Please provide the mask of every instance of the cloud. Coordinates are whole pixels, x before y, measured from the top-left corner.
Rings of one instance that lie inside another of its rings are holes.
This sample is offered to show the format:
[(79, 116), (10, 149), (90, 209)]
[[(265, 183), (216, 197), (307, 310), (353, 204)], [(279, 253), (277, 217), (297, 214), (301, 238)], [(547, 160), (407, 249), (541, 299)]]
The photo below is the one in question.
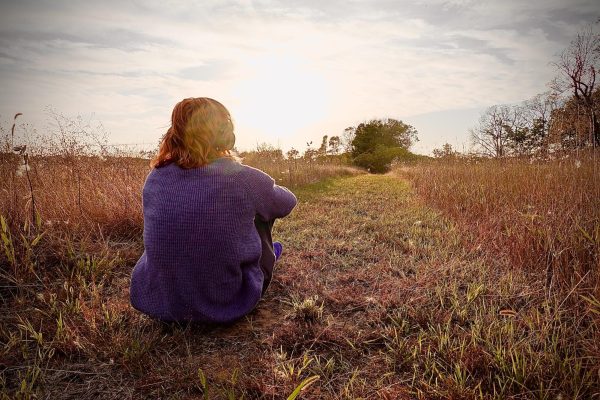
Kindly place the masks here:
[(232, 62), (228, 60), (210, 60), (200, 65), (196, 65), (184, 68), (175, 73), (176, 75), (184, 79), (207, 81), (207, 80), (224, 79), (230, 75), (230, 71), (232, 67)]
[[(460, 124), (448, 116), (451, 109), (467, 117), (474, 110), (497, 103), (517, 102), (542, 91), (555, 72), (549, 63), (582, 26), (597, 19), (597, 6), (593, 0), (502, 1), (340, 1), (204, 1), (200, 3), (155, 0), (127, 2), (107, 1), (103, 2), (33, 1), (3, 2), (0, 6), (0, 84), (3, 88), (0, 115), (8, 116), (22, 110), (30, 121), (44, 121), (43, 109), (49, 104), (65, 114), (95, 113), (111, 133), (114, 141), (156, 141), (168, 119), (172, 105), (183, 97), (205, 95), (219, 99), (239, 114), (240, 145), (249, 146), (257, 142), (279, 140), (283, 147), (301, 147), (309, 140), (318, 141), (323, 134), (341, 134), (344, 128), (372, 117), (394, 117), (410, 121), (411, 116), (429, 115), (464, 132), (464, 117)], [(271, 107), (281, 110), (271, 122), (286, 125), (276, 132), (262, 124), (261, 108), (246, 89), (261, 92), (261, 83), (270, 81), (260, 71), (261, 62), (267, 69), (280, 63), (284, 69), (276, 80), (278, 87), (270, 91), (279, 98)], [(305, 125), (285, 122), (302, 116), (302, 103), (293, 91), (308, 99), (313, 92), (319, 99), (306, 105), (305, 115), (316, 103), (322, 112), (312, 111)], [(436, 143), (449, 135), (441, 124), (427, 124), (425, 143)]]

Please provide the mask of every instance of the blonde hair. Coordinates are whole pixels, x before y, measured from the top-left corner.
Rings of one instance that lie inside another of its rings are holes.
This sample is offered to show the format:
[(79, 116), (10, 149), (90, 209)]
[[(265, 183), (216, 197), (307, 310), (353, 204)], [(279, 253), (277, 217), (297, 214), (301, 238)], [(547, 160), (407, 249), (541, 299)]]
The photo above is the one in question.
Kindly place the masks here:
[(197, 98), (187, 98), (176, 104), (173, 110), (171, 120), (171, 126), (163, 137), (157, 154), (151, 162), (151, 166), (158, 168), (172, 162), (185, 169), (203, 166), (220, 157), (232, 157), (230, 152), (235, 144), (234, 128), (229, 111), (219, 102), (210, 98), (201, 97)]

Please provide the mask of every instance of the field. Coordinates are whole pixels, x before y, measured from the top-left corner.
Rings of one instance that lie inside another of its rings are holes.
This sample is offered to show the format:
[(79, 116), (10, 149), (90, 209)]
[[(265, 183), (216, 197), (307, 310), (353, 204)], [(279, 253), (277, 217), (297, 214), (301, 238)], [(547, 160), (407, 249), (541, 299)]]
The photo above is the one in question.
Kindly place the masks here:
[(388, 175), (369, 175), (338, 165), (276, 165), (267, 170), (282, 184), (292, 184), (300, 202), (291, 216), (276, 223), (274, 236), (286, 246), (266, 296), (248, 317), (230, 326), (168, 325), (148, 319), (129, 306), (129, 276), (143, 248), (140, 192), (148, 169), (147, 161), (135, 159), (47, 158), (32, 160), (30, 170), (18, 169), (16, 156), (2, 159), (2, 227), (0, 344), (0, 386), (3, 398), (83, 398), (256, 399), (260, 398), (353, 399), (506, 399), (600, 398), (600, 295), (598, 283), (600, 237), (599, 166), (595, 159), (529, 164), (525, 162), (426, 162), (396, 169)]

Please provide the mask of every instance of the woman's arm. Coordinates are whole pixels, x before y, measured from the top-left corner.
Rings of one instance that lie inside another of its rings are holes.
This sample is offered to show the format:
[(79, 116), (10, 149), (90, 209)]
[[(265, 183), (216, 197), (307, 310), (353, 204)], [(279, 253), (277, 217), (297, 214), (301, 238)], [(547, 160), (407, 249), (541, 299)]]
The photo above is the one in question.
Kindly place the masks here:
[(264, 221), (269, 221), (287, 216), (293, 209), (297, 203), (297, 199), (295, 195), (285, 187), (277, 185), (274, 180), (267, 174), (257, 169), (251, 167), (245, 166), (245, 177), (242, 178), (245, 185), (256, 210), (256, 214)]

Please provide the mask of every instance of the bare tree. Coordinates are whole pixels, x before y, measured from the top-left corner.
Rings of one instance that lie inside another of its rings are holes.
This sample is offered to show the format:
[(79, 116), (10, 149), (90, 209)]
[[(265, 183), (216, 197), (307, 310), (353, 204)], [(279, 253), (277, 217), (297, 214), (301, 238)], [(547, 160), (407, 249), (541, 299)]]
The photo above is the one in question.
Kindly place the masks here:
[(460, 154), (459, 153), (453, 149), (452, 145), (448, 143), (445, 143), (441, 148), (437, 148), (433, 149), (432, 153), (435, 158), (447, 159), (451, 159), (456, 157)]
[(552, 87), (560, 93), (570, 91), (586, 115), (589, 123), (589, 142), (595, 147), (600, 147), (600, 124), (597, 113), (594, 95), (597, 74), (600, 66), (600, 36), (591, 27), (578, 34), (576, 39), (572, 41), (568, 48), (561, 53), (558, 60), (554, 65), (561, 75), (552, 82)]
[(499, 158), (508, 155), (510, 140), (515, 131), (519, 129), (523, 122), (523, 116), (521, 107), (504, 105), (500, 106), (496, 105), (487, 109), (481, 116), (478, 125), (470, 131), (473, 144), (478, 148), (483, 155)]
[(344, 151), (344, 152), (349, 153), (352, 151), (352, 141), (353, 141), (356, 134), (356, 128), (354, 127), (347, 127), (344, 131), (343, 135), (342, 136), (342, 144)]

